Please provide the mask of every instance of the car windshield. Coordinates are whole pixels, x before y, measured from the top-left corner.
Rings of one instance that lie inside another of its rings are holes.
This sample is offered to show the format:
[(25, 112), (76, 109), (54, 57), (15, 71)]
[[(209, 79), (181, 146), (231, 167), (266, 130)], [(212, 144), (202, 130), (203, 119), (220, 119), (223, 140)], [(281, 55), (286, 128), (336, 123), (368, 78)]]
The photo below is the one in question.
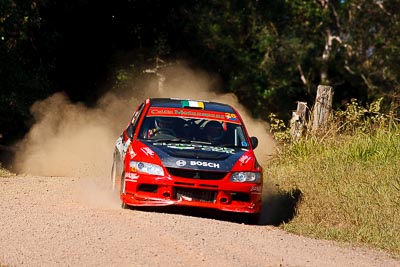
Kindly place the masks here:
[(154, 142), (168, 141), (169, 142), (185, 142), (207, 144), (211, 145), (238, 148), (248, 148), (248, 143), (242, 125), (225, 121), (212, 120), (200, 118), (194, 118), (159, 116), (149, 116), (144, 119), (139, 131), (139, 138), (143, 140), (150, 140)]

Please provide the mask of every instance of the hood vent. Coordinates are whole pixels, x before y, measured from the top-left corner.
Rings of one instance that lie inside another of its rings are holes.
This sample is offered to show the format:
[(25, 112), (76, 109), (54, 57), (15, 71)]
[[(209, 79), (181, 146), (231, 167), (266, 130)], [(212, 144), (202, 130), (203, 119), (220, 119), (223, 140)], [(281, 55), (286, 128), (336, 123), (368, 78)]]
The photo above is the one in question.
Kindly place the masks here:
[(164, 151), (167, 152), (170, 156), (187, 158), (206, 159), (219, 160), (223, 160), (227, 159), (230, 155), (226, 153), (220, 152), (215, 152), (196, 150), (184, 150), (172, 149), (168, 149)]

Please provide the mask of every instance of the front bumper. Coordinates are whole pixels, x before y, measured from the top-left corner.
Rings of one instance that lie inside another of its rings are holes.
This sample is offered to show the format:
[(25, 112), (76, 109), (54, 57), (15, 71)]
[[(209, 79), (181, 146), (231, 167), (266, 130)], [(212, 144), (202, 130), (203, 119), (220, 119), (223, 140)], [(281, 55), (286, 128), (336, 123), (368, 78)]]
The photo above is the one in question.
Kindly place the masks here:
[(126, 177), (125, 182), (125, 189), (121, 196), (122, 203), (132, 206), (167, 206), (172, 205), (197, 207), (217, 209), (230, 212), (251, 213), (260, 213), (262, 201), (261, 199), (262, 191), (262, 185), (253, 183), (240, 183), (230, 182), (228, 177), (221, 180), (205, 180), (170, 177), (156, 177), (149, 175), (139, 175), (133, 180)]

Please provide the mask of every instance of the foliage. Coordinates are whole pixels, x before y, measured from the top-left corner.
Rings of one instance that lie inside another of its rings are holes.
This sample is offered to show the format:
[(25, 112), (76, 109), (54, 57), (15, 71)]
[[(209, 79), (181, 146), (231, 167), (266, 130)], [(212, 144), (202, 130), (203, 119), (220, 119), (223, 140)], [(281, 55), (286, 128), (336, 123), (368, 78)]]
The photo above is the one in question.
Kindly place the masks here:
[(294, 102), (299, 100), (308, 102), (314, 95), (318, 84), (327, 84), (335, 87), (337, 103), (354, 97), (364, 101), (383, 96), (386, 102), (398, 105), (399, 83), (398, 69), (399, 17), (395, 10), (395, 1), (303, 1), (299, 0), (291, 1), (284, 0), (271, 2), (255, 1), (247, 2), (214, 0), (206, 3), (200, 1), (193, 5), (183, 7), (183, 16), (187, 22), (186, 33), (193, 42), (193, 50), (202, 52), (197, 54), (202, 64), (209, 68), (218, 70), (226, 80), (229, 90), (236, 93), (241, 101), (251, 108), (255, 115), (272, 112), (284, 119), (288, 119), (287, 114)]
[[(306, 139), (313, 139), (319, 142), (328, 137), (332, 138), (339, 137), (342, 135), (354, 135), (358, 133), (369, 134), (374, 134), (379, 130), (383, 128), (387, 128), (391, 129), (399, 119), (395, 118), (393, 111), (386, 115), (382, 111), (383, 96), (364, 107), (358, 100), (353, 98), (340, 109), (333, 111), (331, 119), (326, 129), (322, 134), (318, 135), (312, 132), (311, 127), (311, 118), (305, 120), (304, 122), (305, 130), (302, 137)], [(270, 113), (269, 115), (270, 131), (276, 140), (283, 145), (288, 145), (297, 140), (292, 140), (291, 133), (291, 129), (285, 124), (283, 120), (278, 118), (276, 114)]]
[(0, 166), (0, 177), (7, 177), (16, 175), (12, 173), (8, 170), (4, 168), (2, 168), (1, 164)]
[(354, 77), (358, 77), (363, 81), (359, 85), (366, 88), (371, 98), (376, 98), (383, 95), (392, 100), (400, 93), (400, 82), (398, 74), (400, 70), (398, 62), (400, 51), (398, 46), (400, 39), (400, 18), (397, 10), (398, 0), (390, 0), (388, 1), (345, 1), (341, 18), (342, 38), (346, 45), (341, 56), (341, 60), (349, 74)]
[(274, 184), (278, 184), (280, 190), (289, 191), (295, 188), (302, 191), (302, 201), (297, 208), (297, 215), (293, 220), (281, 226), (289, 231), (300, 234), (320, 238), (364, 244), (389, 251), (400, 255), (399, 221), (400, 217), (400, 181), (397, 174), (400, 170), (398, 162), (400, 155), (400, 126), (396, 118), (379, 113), (381, 98), (366, 108), (362, 107), (355, 100), (347, 105), (345, 110), (336, 112), (326, 135), (322, 137), (309, 135), (297, 142), (283, 146), (273, 161), (269, 162), (266, 171)]
[(289, 143), (291, 142), (291, 136), (288, 128), (282, 119), (279, 119), (276, 114), (272, 113), (269, 114), (269, 119), (270, 131), (273, 136), (275, 140), (282, 144)]
[(36, 100), (45, 97), (57, 90), (67, 91), (72, 100), (92, 103), (114, 83), (116, 78), (124, 78), (120, 69), (129, 69), (133, 63), (136, 69), (158, 56), (169, 61), (183, 57), (193, 59), (195, 63), (211, 72), (218, 72), (224, 81), (226, 91), (234, 92), (242, 103), (257, 117), (272, 112), (281, 119), (287, 120), (294, 103), (298, 101), (310, 102), (313, 98), (318, 84), (331, 85), (335, 90), (335, 107), (355, 97), (364, 103), (383, 96), (382, 103), (398, 116), (400, 104), (399, 91), (399, 15), (397, 11), (398, 0), (378, 1), (351, 0), (347, 1), (304, 1), (300, 0), (254, 1), (221, 0), (201, 1), (196, 0), (171, 2), (155, 0), (109, 1), (94, 3), (86, 1), (5, 0), (0, 3), (0, 84), (1, 130), (6, 137), (9, 128), (19, 129), (13, 122), (29, 119), (29, 106)]
[(0, 7), (0, 89), (0, 132), (6, 140), (15, 139), (15, 136), (20, 136), (26, 127), (25, 122), (30, 119), (29, 109), (35, 100), (46, 97), (50, 93), (49, 82), (47, 75), (50, 69), (43, 54), (40, 36), (41, 21), (39, 10), (42, 1), (35, 1), (31, 2), (6, 0), (1, 2)]

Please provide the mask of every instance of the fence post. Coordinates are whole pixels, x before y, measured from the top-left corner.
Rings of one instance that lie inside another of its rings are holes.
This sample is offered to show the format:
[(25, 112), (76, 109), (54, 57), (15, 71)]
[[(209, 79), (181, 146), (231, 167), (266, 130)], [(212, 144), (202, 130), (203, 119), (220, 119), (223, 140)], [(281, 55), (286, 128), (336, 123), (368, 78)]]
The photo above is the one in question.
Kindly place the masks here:
[(292, 117), (290, 121), (291, 131), (292, 141), (296, 142), (297, 141), (304, 135), (304, 132), (306, 128), (306, 121), (307, 103), (305, 102), (297, 102), (297, 109), (296, 111), (292, 113)]
[(317, 90), (317, 94), (313, 110), (312, 121), (312, 132), (316, 132), (326, 127), (332, 107), (332, 100), (333, 92), (332, 87), (329, 86), (319, 85)]

